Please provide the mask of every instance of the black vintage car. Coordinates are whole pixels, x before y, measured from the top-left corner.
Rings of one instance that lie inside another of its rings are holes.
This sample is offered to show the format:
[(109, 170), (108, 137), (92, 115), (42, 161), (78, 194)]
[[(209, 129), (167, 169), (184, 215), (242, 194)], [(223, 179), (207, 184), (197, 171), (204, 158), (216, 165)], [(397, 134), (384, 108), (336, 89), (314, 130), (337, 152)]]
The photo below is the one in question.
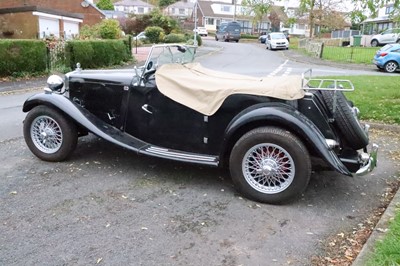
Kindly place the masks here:
[(320, 158), (333, 170), (348, 176), (367, 174), (376, 166), (378, 145), (369, 144), (368, 125), (361, 126), (358, 120), (358, 109), (346, 99), (342, 91), (355, 89), (349, 81), (311, 79), (310, 71), (300, 76), (258, 78), (225, 73), (203, 68), (200, 64), (192, 63), (197, 47), (174, 45), (154, 45), (144, 66), (129, 70), (82, 70), (78, 64), (76, 70), (65, 75), (65, 80), (58, 76), (51, 76), (48, 80), (48, 86), (43, 93), (32, 96), (24, 103), (23, 111), (28, 113), (24, 122), (24, 137), (29, 148), (39, 158), (46, 161), (62, 161), (71, 155), (77, 144), (78, 137), (92, 133), (124, 148), (146, 155), (191, 163), (229, 168), (233, 182), (243, 195), (257, 201), (276, 204), (286, 202), (300, 195), (306, 188), (310, 178), (313, 158)]

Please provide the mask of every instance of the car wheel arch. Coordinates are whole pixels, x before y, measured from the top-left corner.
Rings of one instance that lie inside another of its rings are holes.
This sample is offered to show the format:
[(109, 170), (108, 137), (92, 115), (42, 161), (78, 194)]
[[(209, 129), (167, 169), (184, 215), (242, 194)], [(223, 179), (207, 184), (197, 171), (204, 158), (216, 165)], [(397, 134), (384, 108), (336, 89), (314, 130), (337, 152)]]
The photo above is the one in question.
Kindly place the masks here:
[(246, 133), (256, 128), (268, 126), (280, 128), (289, 131), (301, 140), (307, 148), (310, 154), (318, 155), (323, 159), (334, 169), (340, 173), (346, 175), (351, 176), (350, 172), (340, 161), (336, 155), (328, 147), (324, 137), (317, 128), (310, 126), (311, 122), (303, 115), (297, 112), (293, 107), (285, 106), (272, 106), (251, 110), (245, 114), (241, 113), (230, 124), (225, 132), (225, 136), (220, 155), (220, 161), (222, 166), (224, 167), (228, 165), (229, 157), (231, 151), (236, 142)]
[[(383, 68), (384, 68), (385, 71), (389, 73), (394, 73), (399, 68), (399, 64), (395, 61), (393, 60), (389, 60), (391, 61), (386, 62)], [(392, 67), (388, 68), (389, 65), (392, 65)]]
[(380, 43), (379, 42), (377, 39), (372, 39), (371, 42), (371, 46), (376, 47), (377, 45), (378, 47)]

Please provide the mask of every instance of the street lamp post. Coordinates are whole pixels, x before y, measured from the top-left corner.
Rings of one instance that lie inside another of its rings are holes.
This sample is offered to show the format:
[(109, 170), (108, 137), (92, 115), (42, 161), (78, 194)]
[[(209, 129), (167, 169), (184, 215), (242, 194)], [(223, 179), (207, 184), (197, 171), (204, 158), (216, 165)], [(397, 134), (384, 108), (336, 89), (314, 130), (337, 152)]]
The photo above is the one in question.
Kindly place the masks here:
[(198, 46), (196, 45), (198, 45), (197, 40), (197, 9), (198, 1), (196, 0), (194, 7), (194, 41), (193, 39), (194, 45)]

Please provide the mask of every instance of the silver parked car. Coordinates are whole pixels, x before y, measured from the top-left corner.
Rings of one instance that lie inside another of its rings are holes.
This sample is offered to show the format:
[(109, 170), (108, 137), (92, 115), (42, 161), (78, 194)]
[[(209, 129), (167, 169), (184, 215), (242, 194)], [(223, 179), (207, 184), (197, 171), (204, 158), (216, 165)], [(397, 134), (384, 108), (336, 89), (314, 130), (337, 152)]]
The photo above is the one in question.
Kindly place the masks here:
[(285, 34), (281, 32), (275, 32), (267, 34), (266, 40), (265, 38), (266, 49), (274, 50), (277, 49), (289, 49), (289, 42), (287, 39)]

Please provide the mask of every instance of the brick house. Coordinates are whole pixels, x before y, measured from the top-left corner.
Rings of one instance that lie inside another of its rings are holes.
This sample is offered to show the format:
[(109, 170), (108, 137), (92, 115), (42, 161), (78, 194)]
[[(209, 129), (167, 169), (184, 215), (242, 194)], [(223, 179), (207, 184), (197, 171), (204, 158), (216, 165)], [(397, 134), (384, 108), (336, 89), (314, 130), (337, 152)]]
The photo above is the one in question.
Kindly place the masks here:
[(51, 35), (58, 37), (62, 37), (69, 38), (76, 34), (79, 34), (79, 30), (82, 25), (93, 25), (100, 22), (105, 18), (105, 14), (100, 10), (89, 0), (0, 0), (0, 38), (28, 39), (41, 38)]

